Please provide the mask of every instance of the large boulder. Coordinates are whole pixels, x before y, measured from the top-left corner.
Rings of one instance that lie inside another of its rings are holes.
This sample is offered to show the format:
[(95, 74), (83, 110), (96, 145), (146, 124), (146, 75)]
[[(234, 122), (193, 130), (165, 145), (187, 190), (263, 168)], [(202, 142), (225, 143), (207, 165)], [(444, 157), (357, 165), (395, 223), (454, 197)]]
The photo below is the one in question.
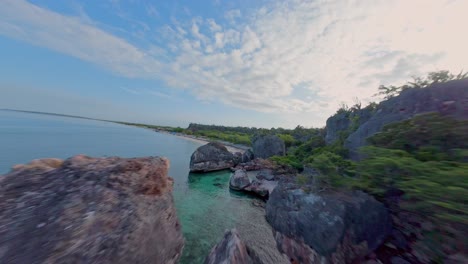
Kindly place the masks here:
[(384, 240), (391, 230), (391, 223), (389, 214), (384, 206), (372, 197), (362, 192), (340, 193), (307, 193), (293, 185), (281, 184), (271, 194), (266, 206), (266, 219), (273, 227), (276, 241), (281, 252), (285, 253), (293, 263), (348, 263), (366, 255), (377, 248)]
[(241, 162), (244, 163), (246, 163), (252, 161), (254, 158), (254, 154), (252, 150), (250, 149), (248, 149), (243, 153)]
[(12, 171), (0, 178), (0, 263), (177, 263), (184, 245), (181, 229), (173, 202), (172, 190), (173, 180), (167, 176), (169, 163), (167, 159), (156, 157), (125, 159), (116, 157), (106, 158), (94, 158), (83, 156), (76, 156), (64, 161), (53, 159), (39, 160), (26, 165), (15, 166)]
[(200, 147), (192, 154), (190, 162), (190, 172), (205, 172), (221, 170), (226, 169), (233, 167), (237, 164), (237, 158), (230, 152), (227, 149), (223, 144), (212, 142)]
[(281, 156), (285, 156), (285, 144), (282, 139), (275, 135), (262, 135), (260, 136), (255, 136), (252, 143), (253, 151), (255, 158), (261, 158), (265, 159), (276, 155)]
[[(358, 151), (359, 148), (367, 144), (366, 139), (376, 133), (382, 130), (385, 125), (407, 119), (419, 114), (431, 112), (435, 112), (458, 119), (468, 120), (468, 112), (466, 106), (468, 98), (468, 79), (456, 80), (445, 83), (437, 83), (425, 88), (404, 90), (400, 95), (380, 103), (372, 116), (359, 126), (359, 128), (348, 137), (345, 142), (345, 146), (350, 150), (350, 157), (355, 160), (361, 158)], [(327, 136), (331, 128), (327, 127)], [(326, 125), (329, 125), (329, 120)]]
[(236, 170), (231, 176), (229, 183), (229, 187), (234, 190), (242, 190), (249, 186), (251, 182), (245, 170)]
[(235, 229), (233, 229), (226, 232), (222, 240), (218, 244), (214, 246), (205, 260), (204, 264), (250, 264), (261, 263), (252, 251), (245, 244), (239, 237), (239, 235)]

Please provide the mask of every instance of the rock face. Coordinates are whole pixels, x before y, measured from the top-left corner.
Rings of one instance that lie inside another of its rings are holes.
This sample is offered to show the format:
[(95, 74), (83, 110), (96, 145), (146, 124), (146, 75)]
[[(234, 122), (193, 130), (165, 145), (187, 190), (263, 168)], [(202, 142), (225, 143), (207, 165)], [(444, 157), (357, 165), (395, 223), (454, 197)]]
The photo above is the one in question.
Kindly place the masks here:
[(125, 159), (116, 157), (108, 158), (92, 158), (84, 156), (77, 156), (63, 161), (51, 159), (35, 161), (26, 165), (15, 166), (12, 171), (0, 178), (0, 263), (177, 263), (184, 244), (180, 226), (173, 203), (172, 190), (173, 180), (167, 176), (169, 163), (167, 159), (156, 157)]
[(234, 229), (226, 232), (222, 240), (212, 249), (210, 253), (205, 260), (204, 264), (254, 264), (259, 263), (255, 256), (251, 256), (252, 252), (248, 249), (244, 243), (239, 237), (238, 232)]
[[(404, 120), (412, 117), (417, 114), (432, 112), (436, 112), (453, 117), (457, 119), (468, 119), (468, 79), (462, 79), (439, 84), (435, 84), (423, 89), (411, 89), (405, 90), (398, 96), (390, 99), (379, 104), (374, 114), (353, 133), (346, 139), (345, 145), (350, 151), (350, 157), (353, 159), (359, 159), (358, 148), (367, 144), (366, 139), (382, 129), (387, 124)], [(330, 129), (327, 126), (327, 136)]]
[(362, 192), (317, 194), (307, 193), (295, 186), (280, 184), (272, 193), (266, 205), (266, 219), (273, 227), (279, 250), (288, 256), (293, 263), (349, 263), (358, 258), (366, 255), (380, 245), (391, 231), (390, 217), (385, 207), (370, 196)]
[(254, 156), (256, 158), (261, 158), (265, 159), (275, 155), (284, 156), (285, 154), (285, 145), (284, 141), (275, 135), (267, 135), (263, 136), (255, 136), (252, 143)]
[(236, 170), (230, 178), (229, 187), (234, 190), (242, 190), (250, 185), (250, 180), (245, 170)]
[(338, 113), (327, 119), (326, 124), (326, 131), (325, 140), (328, 145), (334, 142), (339, 139), (340, 133), (347, 130), (353, 128), (351, 127), (356, 126), (356, 128), (366, 122), (372, 117), (373, 113), (371, 109), (364, 108), (354, 113)]
[(238, 159), (230, 152), (229, 152), (225, 146), (219, 143), (212, 142), (200, 147), (192, 154), (190, 162), (190, 172), (206, 172), (227, 169), (233, 167), (237, 164), (236, 160)]
[(252, 150), (250, 149), (248, 149), (243, 153), (241, 162), (244, 163), (252, 161), (254, 158), (254, 154)]

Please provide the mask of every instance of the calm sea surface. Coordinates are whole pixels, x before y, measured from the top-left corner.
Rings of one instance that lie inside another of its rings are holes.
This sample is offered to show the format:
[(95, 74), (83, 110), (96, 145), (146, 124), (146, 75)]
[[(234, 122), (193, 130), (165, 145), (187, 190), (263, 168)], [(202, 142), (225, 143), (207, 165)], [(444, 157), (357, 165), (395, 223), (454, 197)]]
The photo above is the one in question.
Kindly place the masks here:
[(181, 221), (186, 242), (183, 255), (180, 263), (202, 263), (212, 246), (220, 240), (226, 229), (237, 228), (243, 237), (254, 239), (269, 230), (263, 216), (263, 211), (257, 207), (252, 205), (252, 198), (247, 196), (229, 191), (228, 184), (230, 173), (226, 171), (204, 174), (189, 174), (189, 162), (191, 154), (201, 144), (196, 142), (170, 135), (158, 133), (145, 129), (105, 122), (47, 115), (4, 111), (0, 111), (0, 174), (7, 173), (13, 165), (28, 162), (33, 159), (50, 157), (59, 158), (66, 158), (79, 154), (83, 154), (91, 156), (119, 156), (123, 157), (164, 156), (170, 159), (171, 164), (169, 175), (175, 179), (174, 197), (178, 215)]

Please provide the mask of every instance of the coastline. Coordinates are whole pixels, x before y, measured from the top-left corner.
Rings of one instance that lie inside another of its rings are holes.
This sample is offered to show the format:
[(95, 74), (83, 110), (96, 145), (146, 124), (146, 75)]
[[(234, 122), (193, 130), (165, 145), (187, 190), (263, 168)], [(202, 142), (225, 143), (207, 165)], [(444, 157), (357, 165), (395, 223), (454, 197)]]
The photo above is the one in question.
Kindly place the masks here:
[(211, 140), (207, 138), (197, 136), (182, 134), (184, 133), (169, 132), (161, 130), (158, 130), (152, 129), (153, 131), (178, 137), (187, 140), (189, 140), (200, 143), (205, 144), (212, 142), (218, 142), (222, 144), (227, 148), (229, 152), (234, 153), (238, 152), (243, 153), (248, 149), (250, 148), (250, 147), (219, 140)]

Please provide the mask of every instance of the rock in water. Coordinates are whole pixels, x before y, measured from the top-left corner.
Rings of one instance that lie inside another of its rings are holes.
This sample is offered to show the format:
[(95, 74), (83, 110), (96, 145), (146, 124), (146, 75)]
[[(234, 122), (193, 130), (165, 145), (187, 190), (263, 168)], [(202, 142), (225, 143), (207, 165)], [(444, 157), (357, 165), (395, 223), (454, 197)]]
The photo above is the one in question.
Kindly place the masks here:
[(215, 171), (219, 170), (228, 169), (236, 165), (236, 157), (230, 152), (229, 152), (225, 146), (219, 143), (212, 142), (200, 147), (192, 154), (190, 162), (190, 172), (204, 172)]
[(239, 237), (238, 232), (234, 229), (226, 232), (222, 240), (212, 249), (210, 253), (205, 260), (205, 264), (255, 264), (260, 262), (257, 261), (255, 256), (251, 256), (251, 250), (248, 249), (244, 243)]
[(229, 187), (234, 190), (242, 190), (248, 186), (249, 186), (251, 182), (245, 170), (236, 170), (231, 176), (229, 184)]
[(50, 159), (35, 161), (26, 165), (15, 166), (12, 171), (0, 178), (0, 263), (177, 263), (182, 250), (184, 242), (173, 202), (172, 191), (173, 180), (167, 176), (169, 163), (167, 159), (156, 157), (126, 159), (117, 157), (105, 158), (94, 158), (83, 156), (76, 156), (62, 162)]
[(281, 156), (285, 156), (285, 144), (282, 139), (275, 135), (266, 135), (262, 136), (255, 136), (252, 143), (253, 147), (254, 158), (261, 158), (265, 159), (276, 155)]
[(342, 193), (327, 193), (321, 194), (307, 193), (296, 187), (280, 184), (271, 194), (266, 206), (266, 219), (273, 227), (279, 250), (288, 256), (293, 263), (349, 263), (366, 255), (377, 248), (384, 241), (391, 229), (390, 217), (386, 208), (372, 197), (362, 192)]

